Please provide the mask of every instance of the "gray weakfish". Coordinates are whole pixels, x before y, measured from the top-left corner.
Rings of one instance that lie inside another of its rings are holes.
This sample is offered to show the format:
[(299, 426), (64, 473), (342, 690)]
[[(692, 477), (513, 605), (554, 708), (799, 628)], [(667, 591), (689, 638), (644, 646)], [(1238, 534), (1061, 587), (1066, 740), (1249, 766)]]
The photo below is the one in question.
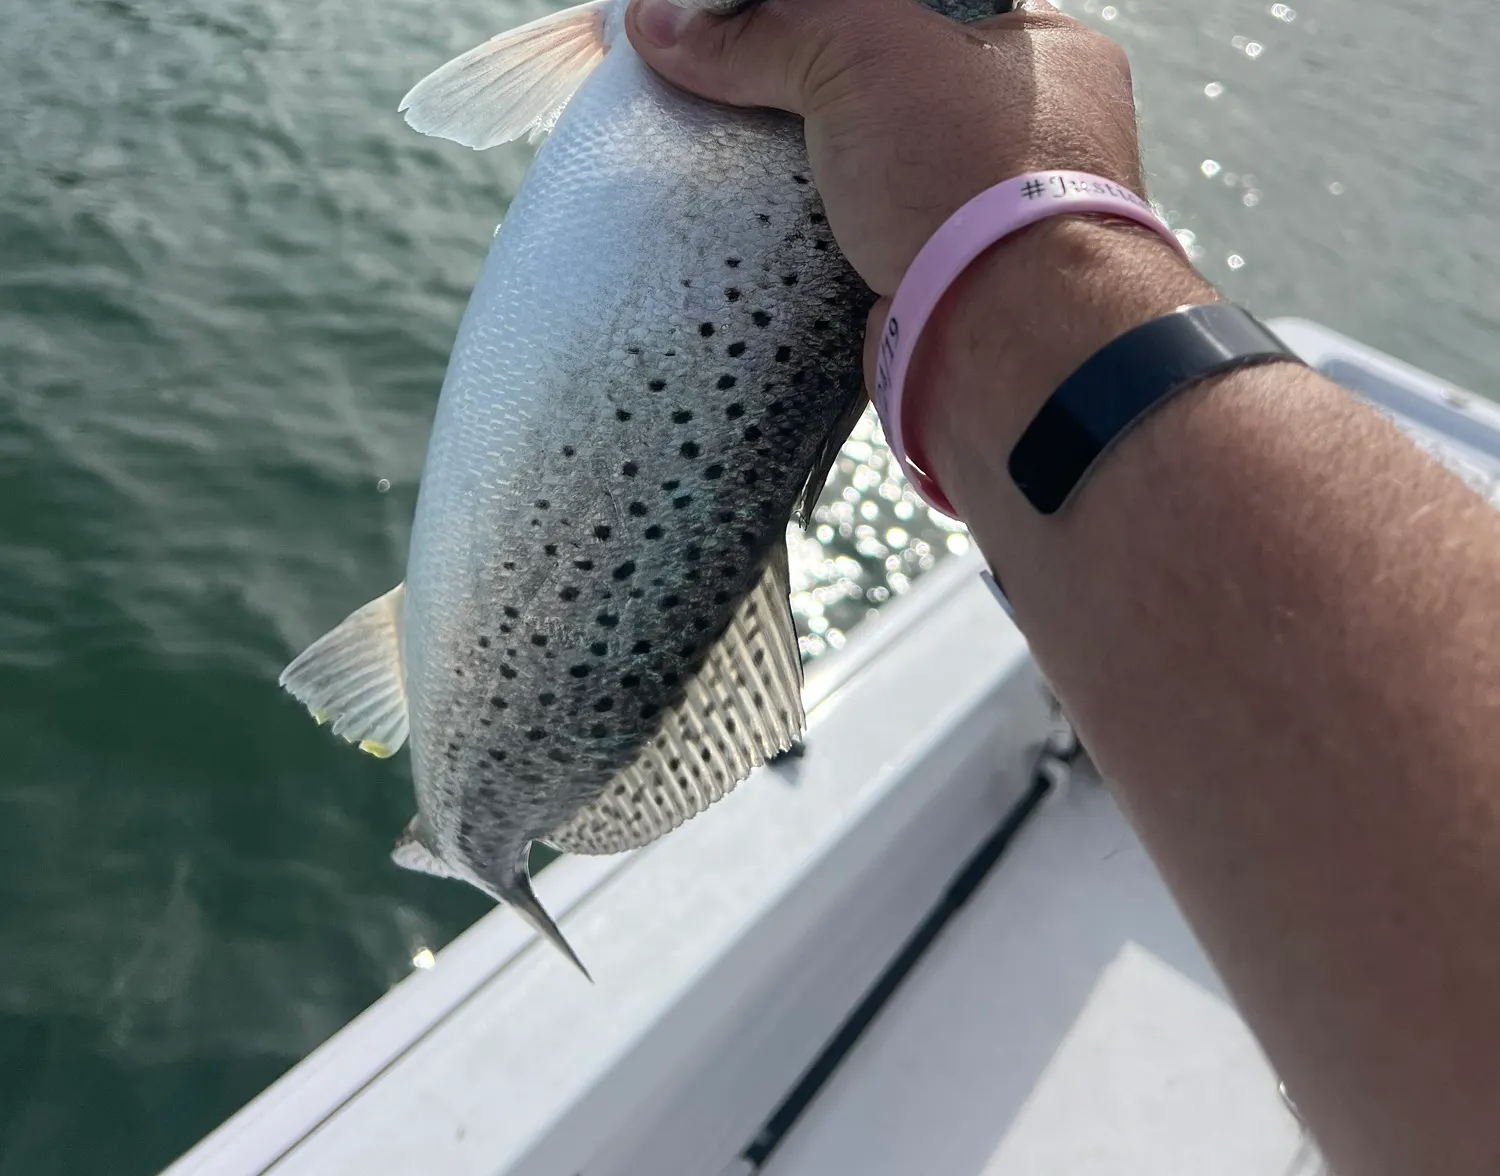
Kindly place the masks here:
[[(612, 854), (645, 845), (706, 808), (804, 733), (800, 664), (790, 605), (785, 530), (795, 512), (805, 519), (864, 400), (860, 351), (872, 295), (837, 250), (812, 180), (800, 120), (780, 112), (726, 108), (679, 91), (644, 66), (623, 33), (625, 0), (592, 0), (503, 34), (443, 66), (409, 92), (401, 107), (413, 128), (480, 150), (528, 135), (545, 139), (493, 243), (459, 329), (437, 408), (420, 485), (405, 582), (357, 611), (289, 664), (280, 683), (338, 735), (383, 758), (409, 743), (418, 811), (391, 855), (402, 867), (464, 880), (513, 907), (583, 971), (584, 967), (533, 893), (527, 861), (535, 840), (575, 854)], [(951, 16), (994, 7), (944, 0)]]

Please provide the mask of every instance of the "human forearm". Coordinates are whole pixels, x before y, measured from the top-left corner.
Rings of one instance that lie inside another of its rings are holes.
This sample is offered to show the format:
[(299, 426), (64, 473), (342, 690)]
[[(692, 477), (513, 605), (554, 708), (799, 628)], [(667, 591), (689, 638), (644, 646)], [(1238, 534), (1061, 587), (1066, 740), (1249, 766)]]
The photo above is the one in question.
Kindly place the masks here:
[(1005, 244), (956, 290), (923, 354), (919, 381), (908, 390), (908, 429), (1003, 580), (1040, 660), (1263, 1039), (1338, 1156), (1360, 1160), (1350, 1172), (1491, 1172), (1500, 1161), (1500, 1131), (1474, 1129), (1495, 1117), (1500, 1088), (1499, 921), (1500, 800), (1495, 764), (1500, 728), (1500, 524), (1492, 511), (1375, 416), (1317, 375), (1284, 364), (1246, 371), (1182, 393), (1121, 440), (1060, 516), (1037, 516), (1005, 475), (1007, 452), (1042, 398), (1101, 342), (1178, 304), (1213, 296), (1169, 252), (1135, 233), (1084, 225)]

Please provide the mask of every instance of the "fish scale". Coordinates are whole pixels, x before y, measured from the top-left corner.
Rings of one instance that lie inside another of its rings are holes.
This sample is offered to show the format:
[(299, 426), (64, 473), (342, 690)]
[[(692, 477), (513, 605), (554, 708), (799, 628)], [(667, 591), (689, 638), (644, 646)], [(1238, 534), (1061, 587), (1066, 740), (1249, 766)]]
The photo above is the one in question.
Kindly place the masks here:
[(460, 327), (436, 412), (414, 523), (405, 585), (356, 613), (288, 667), (282, 682), (341, 734), (385, 755), (409, 736), (418, 813), (396, 847), (401, 865), (462, 878), (509, 902), (578, 962), (531, 892), (526, 862), (536, 839), (581, 852), (611, 852), (647, 842), (708, 805), (801, 734), (800, 665), (787, 600), (784, 528), (811, 480), (815, 492), (863, 399), (859, 346), (872, 296), (837, 250), (812, 181), (799, 121), (779, 112), (726, 109), (681, 92), (647, 69), (622, 36), (622, 0), (598, 0), (507, 34), (444, 67), (408, 95), (408, 118), (417, 128), (482, 147), (550, 123), (557, 104), (566, 103), (494, 241)]

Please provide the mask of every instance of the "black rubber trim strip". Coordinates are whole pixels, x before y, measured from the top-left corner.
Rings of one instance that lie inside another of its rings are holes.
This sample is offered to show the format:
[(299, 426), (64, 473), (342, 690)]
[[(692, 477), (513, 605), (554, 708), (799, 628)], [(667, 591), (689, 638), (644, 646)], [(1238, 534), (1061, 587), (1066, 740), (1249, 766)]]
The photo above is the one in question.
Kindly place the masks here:
[(942, 930), (972, 896), (1052, 786), (1041, 766), (1049, 754), (1045, 749), (1039, 754), (1030, 788), (1009, 811), (992, 835), (971, 855), (932, 910), (911, 936), (751, 1141), (740, 1157), (759, 1169), (769, 1159)]

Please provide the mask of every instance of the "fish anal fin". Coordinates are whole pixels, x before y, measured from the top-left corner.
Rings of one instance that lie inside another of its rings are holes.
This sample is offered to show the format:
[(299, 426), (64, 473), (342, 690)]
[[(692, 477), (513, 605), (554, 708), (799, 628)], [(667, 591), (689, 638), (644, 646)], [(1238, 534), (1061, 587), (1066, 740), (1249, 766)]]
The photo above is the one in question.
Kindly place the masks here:
[(401, 635), (404, 610), (404, 584), (359, 609), (301, 653), (280, 675), (280, 685), (305, 705), (319, 724), (331, 723), (333, 732), (379, 758), (389, 757), (402, 747), (408, 736), (408, 717)]
[(531, 134), (534, 138), (549, 131), (562, 109), (606, 53), (605, 26), (607, 12), (614, 0), (588, 0), (588, 2), (548, 15), (499, 35), (440, 67), (407, 93), (399, 108), (412, 128), (480, 151)]
[(755, 768), (793, 746), (806, 728), (801, 693), (801, 663), (789, 600), (789, 578), (785, 545), (778, 543), (756, 587), (740, 602), (725, 632), (645, 750), (608, 785), (604, 793), (544, 840), (561, 850), (582, 854), (613, 854), (645, 845), (680, 825), (728, 793)]

